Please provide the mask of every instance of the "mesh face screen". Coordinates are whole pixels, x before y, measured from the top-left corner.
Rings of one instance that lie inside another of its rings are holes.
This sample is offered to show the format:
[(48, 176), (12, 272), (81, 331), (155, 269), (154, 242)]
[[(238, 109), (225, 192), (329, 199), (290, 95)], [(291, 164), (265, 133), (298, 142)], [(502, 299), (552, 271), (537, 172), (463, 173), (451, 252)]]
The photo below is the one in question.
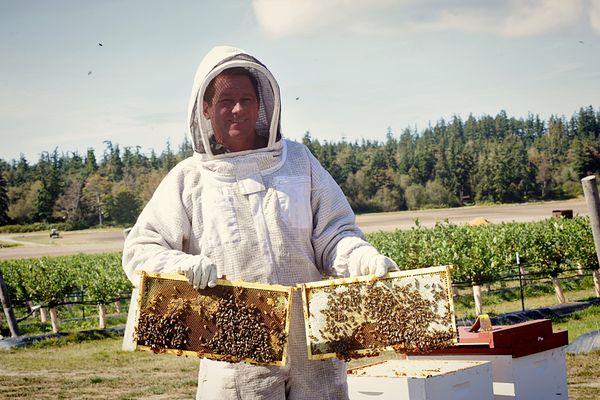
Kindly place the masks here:
[[(197, 118), (203, 131), (207, 132), (211, 146), (212, 153), (216, 155), (232, 150), (228, 141), (228, 133), (231, 121), (239, 121), (233, 129), (241, 132), (230, 132), (239, 138), (248, 129), (258, 136), (255, 148), (266, 147), (270, 134), (270, 130), (274, 109), (274, 93), (268, 78), (261, 72), (253, 68), (246, 68), (236, 67), (221, 73), (209, 84), (205, 93), (210, 98), (208, 112), (208, 116), (203, 113), (204, 96), (195, 104), (192, 125), (192, 129), (197, 137), (196, 141), (200, 152), (205, 152), (199, 134)], [(277, 138), (280, 138), (279, 129), (277, 129)], [(246, 71), (240, 76), (240, 69)], [(245, 74), (249, 75), (253, 78), (246, 78)], [(234, 106), (236, 115), (232, 115)], [(230, 102), (240, 100), (235, 104)], [(199, 106), (201, 112), (197, 112)]]
[(304, 312), (310, 359), (322, 359), (336, 357), (347, 360), (373, 354), (380, 350), (392, 347), (397, 351), (404, 352), (419, 353), (449, 346), (456, 342), (457, 337), (450, 284), (449, 269), (444, 266), (410, 271), (395, 272), (382, 279), (374, 280), (367, 277), (334, 280), (323, 283), (303, 285)]
[(139, 311), (135, 334), (138, 349), (159, 352), (171, 352), (233, 362), (244, 361), (257, 364), (272, 365), (285, 365), (289, 313), (290, 289), (267, 289), (269, 285), (262, 285), (265, 289), (257, 288), (255, 284), (236, 283), (234, 287), (226, 281), (219, 280), (217, 287), (196, 290), (185, 280), (165, 278), (166, 274), (161, 277), (157, 274), (143, 274), (139, 302)]

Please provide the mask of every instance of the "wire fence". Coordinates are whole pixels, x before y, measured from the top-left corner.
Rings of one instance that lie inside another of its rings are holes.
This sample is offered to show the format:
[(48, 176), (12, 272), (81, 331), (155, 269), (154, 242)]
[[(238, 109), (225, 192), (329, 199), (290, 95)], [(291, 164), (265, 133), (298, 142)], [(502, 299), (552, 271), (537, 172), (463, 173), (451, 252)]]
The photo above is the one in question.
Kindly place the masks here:
[[(494, 289), (488, 288), (486, 294), (490, 295), (512, 291), (518, 287), (522, 310), (526, 310), (525, 303), (525, 292), (528, 287), (534, 287), (546, 286), (553, 283), (553, 278), (558, 278), (562, 282), (571, 281), (575, 279), (579, 280), (588, 276), (597, 269), (588, 267), (574, 266), (557, 268), (557, 273), (555, 277), (549, 275), (547, 271), (535, 270), (540, 264), (526, 262), (522, 262), (517, 252), (514, 264), (507, 265), (499, 269), (500, 277), (484, 284), (490, 286), (500, 284), (500, 288)], [(453, 282), (452, 287), (459, 289), (471, 288), (474, 286), (473, 282), (461, 281)], [(518, 286), (506, 287), (505, 285), (512, 282), (518, 283)]]

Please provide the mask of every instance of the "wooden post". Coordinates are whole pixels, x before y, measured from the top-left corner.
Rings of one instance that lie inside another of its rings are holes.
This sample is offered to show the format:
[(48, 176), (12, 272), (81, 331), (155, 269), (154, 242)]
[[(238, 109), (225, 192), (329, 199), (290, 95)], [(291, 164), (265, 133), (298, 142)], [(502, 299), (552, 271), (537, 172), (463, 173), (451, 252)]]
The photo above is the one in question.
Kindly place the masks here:
[(121, 302), (120, 300), (116, 300), (115, 303), (115, 311), (117, 314), (121, 314), (122, 310), (121, 306)]
[(60, 321), (58, 317), (56, 308), (54, 307), (53, 307), (49, 309), (50, 313), (52, 328), (53, 333), (58, 333), (60, 329)]
[(478, 285), (473, 285), (472, 290), (473, 288), (473, 292), (475, 307), (475, 312), (476, 316), (478, 316), (482, 314), (482, 308), (481, 291), (481, 287)]
[(105, 329), (106, 327), (106, 309), (104, 304), (100, 304), (98, 305), (99, 317), (99, 328), (101, 329)]
[(40, 314), (40, 322), (45, 323), (47, 322), (47, 316), (46, 309), (43, 307), (42, 306), (39, 310)]
[[(581, 180), (586, 201), (590, 217), (590, 223), (592, 230), (598, 262), (600, 267), (600, 199), (595, 175), (585, 177)], [(600, 278), (598, 275), (598, 270), (596, 270), (594, 274), (594, 279), (596, 294), (600, 298)]]
[(554, 287), (557, 301), (558, 304), (564, 304), (566, 301), (560, 282), (559, 278), (557, 277), (552, 277), (552, 283)]
[(595, 293), (597, 297), (600, 297), (600, 270), (595, 270), (593, 271), (592, 271), (595, 288)]
[(11, 304), (7, 286), (4, 281), (2, 273), (0, 271), (0, 298), (7, 321), (9, 328), (12, 337), (20, 336), (20, 332), (17, 323)]

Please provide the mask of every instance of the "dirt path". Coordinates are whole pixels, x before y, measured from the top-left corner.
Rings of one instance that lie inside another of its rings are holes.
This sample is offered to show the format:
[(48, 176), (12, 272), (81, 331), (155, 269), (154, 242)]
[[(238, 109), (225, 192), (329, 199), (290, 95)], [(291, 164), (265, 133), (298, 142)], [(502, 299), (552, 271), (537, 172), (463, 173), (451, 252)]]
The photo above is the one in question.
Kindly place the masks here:
[(483, 206), (475, 206), (429, 210), (368, 214), (358, 215), (357, 220), (358, 224), (365, 233), (380, 231), (389, 231), (397, 229), (408, 229), (415, 226), (415, 220), (419, 219), (419, 224), (423, 226), (434, 226), (436, 222), (448, 221), (455, 224), (467, 223), (475, 218), (482, 217), (493, 223), (514, 221), (521, 222), (540, 220), (550, 218), (554, 209), (568, 209), (573, 210), (574, 215), (588, 215), (585, 199), (581, 198), (560, 201)]
[[(574, 214), (584, 215), (588, 214), (584, 198), (562, 201), (556, 201), (540, 203), (530, 203), (505, 205), (477, 206), (417, 211), (409, 211), (386, 213), (366, 214), (357, 216), (357, 223), (365, 233), (380, 231), (389, 231), (397, 229), (408, 229), (415, 225), (416, 218), (422, 226), (433, 226), (435, 222), (447, 220), (455, 224), (466, 223), (477, 217), (482, 217), (493, 223), (508, 221), (517, 221), (521, 222), (545, 219), (551, 217), (553, 209), (572, 209)], [(48, 232), (41, 232), (18, 234), (0, 234), (0, 241), (19, 243), (19, 247), (0, 248), (0, 259), (8, 259), (64, 255), (82, 253), (100, 253), (118, 251), (122, 251), (124, 240), (122, 229), (94, 229), (81, 231), (61, 232), (61, 239), (50, 239)]]
[(19, 247), (0, 248), (0, 259), (30, 258), (34, 257), (67, 255), (81, 253), (91, 254), (96, 253), (103, 253), (117, 251), (121, 251), (123, 247), (124, 237), (121, 229), (113, 228), (115, 229), (93, 229), (81, 231), (75, 231), (61, 232), (61, 237), (58, 239), (50, 239), (49, 232), (38, 232), (15, 234), (4, 234), (0, 235), (0, 241), (19, 244)]

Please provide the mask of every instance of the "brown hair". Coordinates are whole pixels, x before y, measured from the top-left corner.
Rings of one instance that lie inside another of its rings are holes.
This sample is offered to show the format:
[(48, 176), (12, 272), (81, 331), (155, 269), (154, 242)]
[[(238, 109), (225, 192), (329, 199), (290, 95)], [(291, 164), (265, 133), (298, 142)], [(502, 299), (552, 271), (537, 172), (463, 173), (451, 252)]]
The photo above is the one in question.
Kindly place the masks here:
[(235, 68), (230, 68), (223, 71), (214, 78), (208, 85), (204, 93), (203, 100), (208, 103), (212, 105), (212, 101), (215, 94), (215, 90), (214, 83), (218, 76), (247, 76), (251, 82), (254, 89), (257, 100), (259, 100), (259, 95), (258, 80), (250, 71), (245, 68), (241, 67), (233, 67)]

